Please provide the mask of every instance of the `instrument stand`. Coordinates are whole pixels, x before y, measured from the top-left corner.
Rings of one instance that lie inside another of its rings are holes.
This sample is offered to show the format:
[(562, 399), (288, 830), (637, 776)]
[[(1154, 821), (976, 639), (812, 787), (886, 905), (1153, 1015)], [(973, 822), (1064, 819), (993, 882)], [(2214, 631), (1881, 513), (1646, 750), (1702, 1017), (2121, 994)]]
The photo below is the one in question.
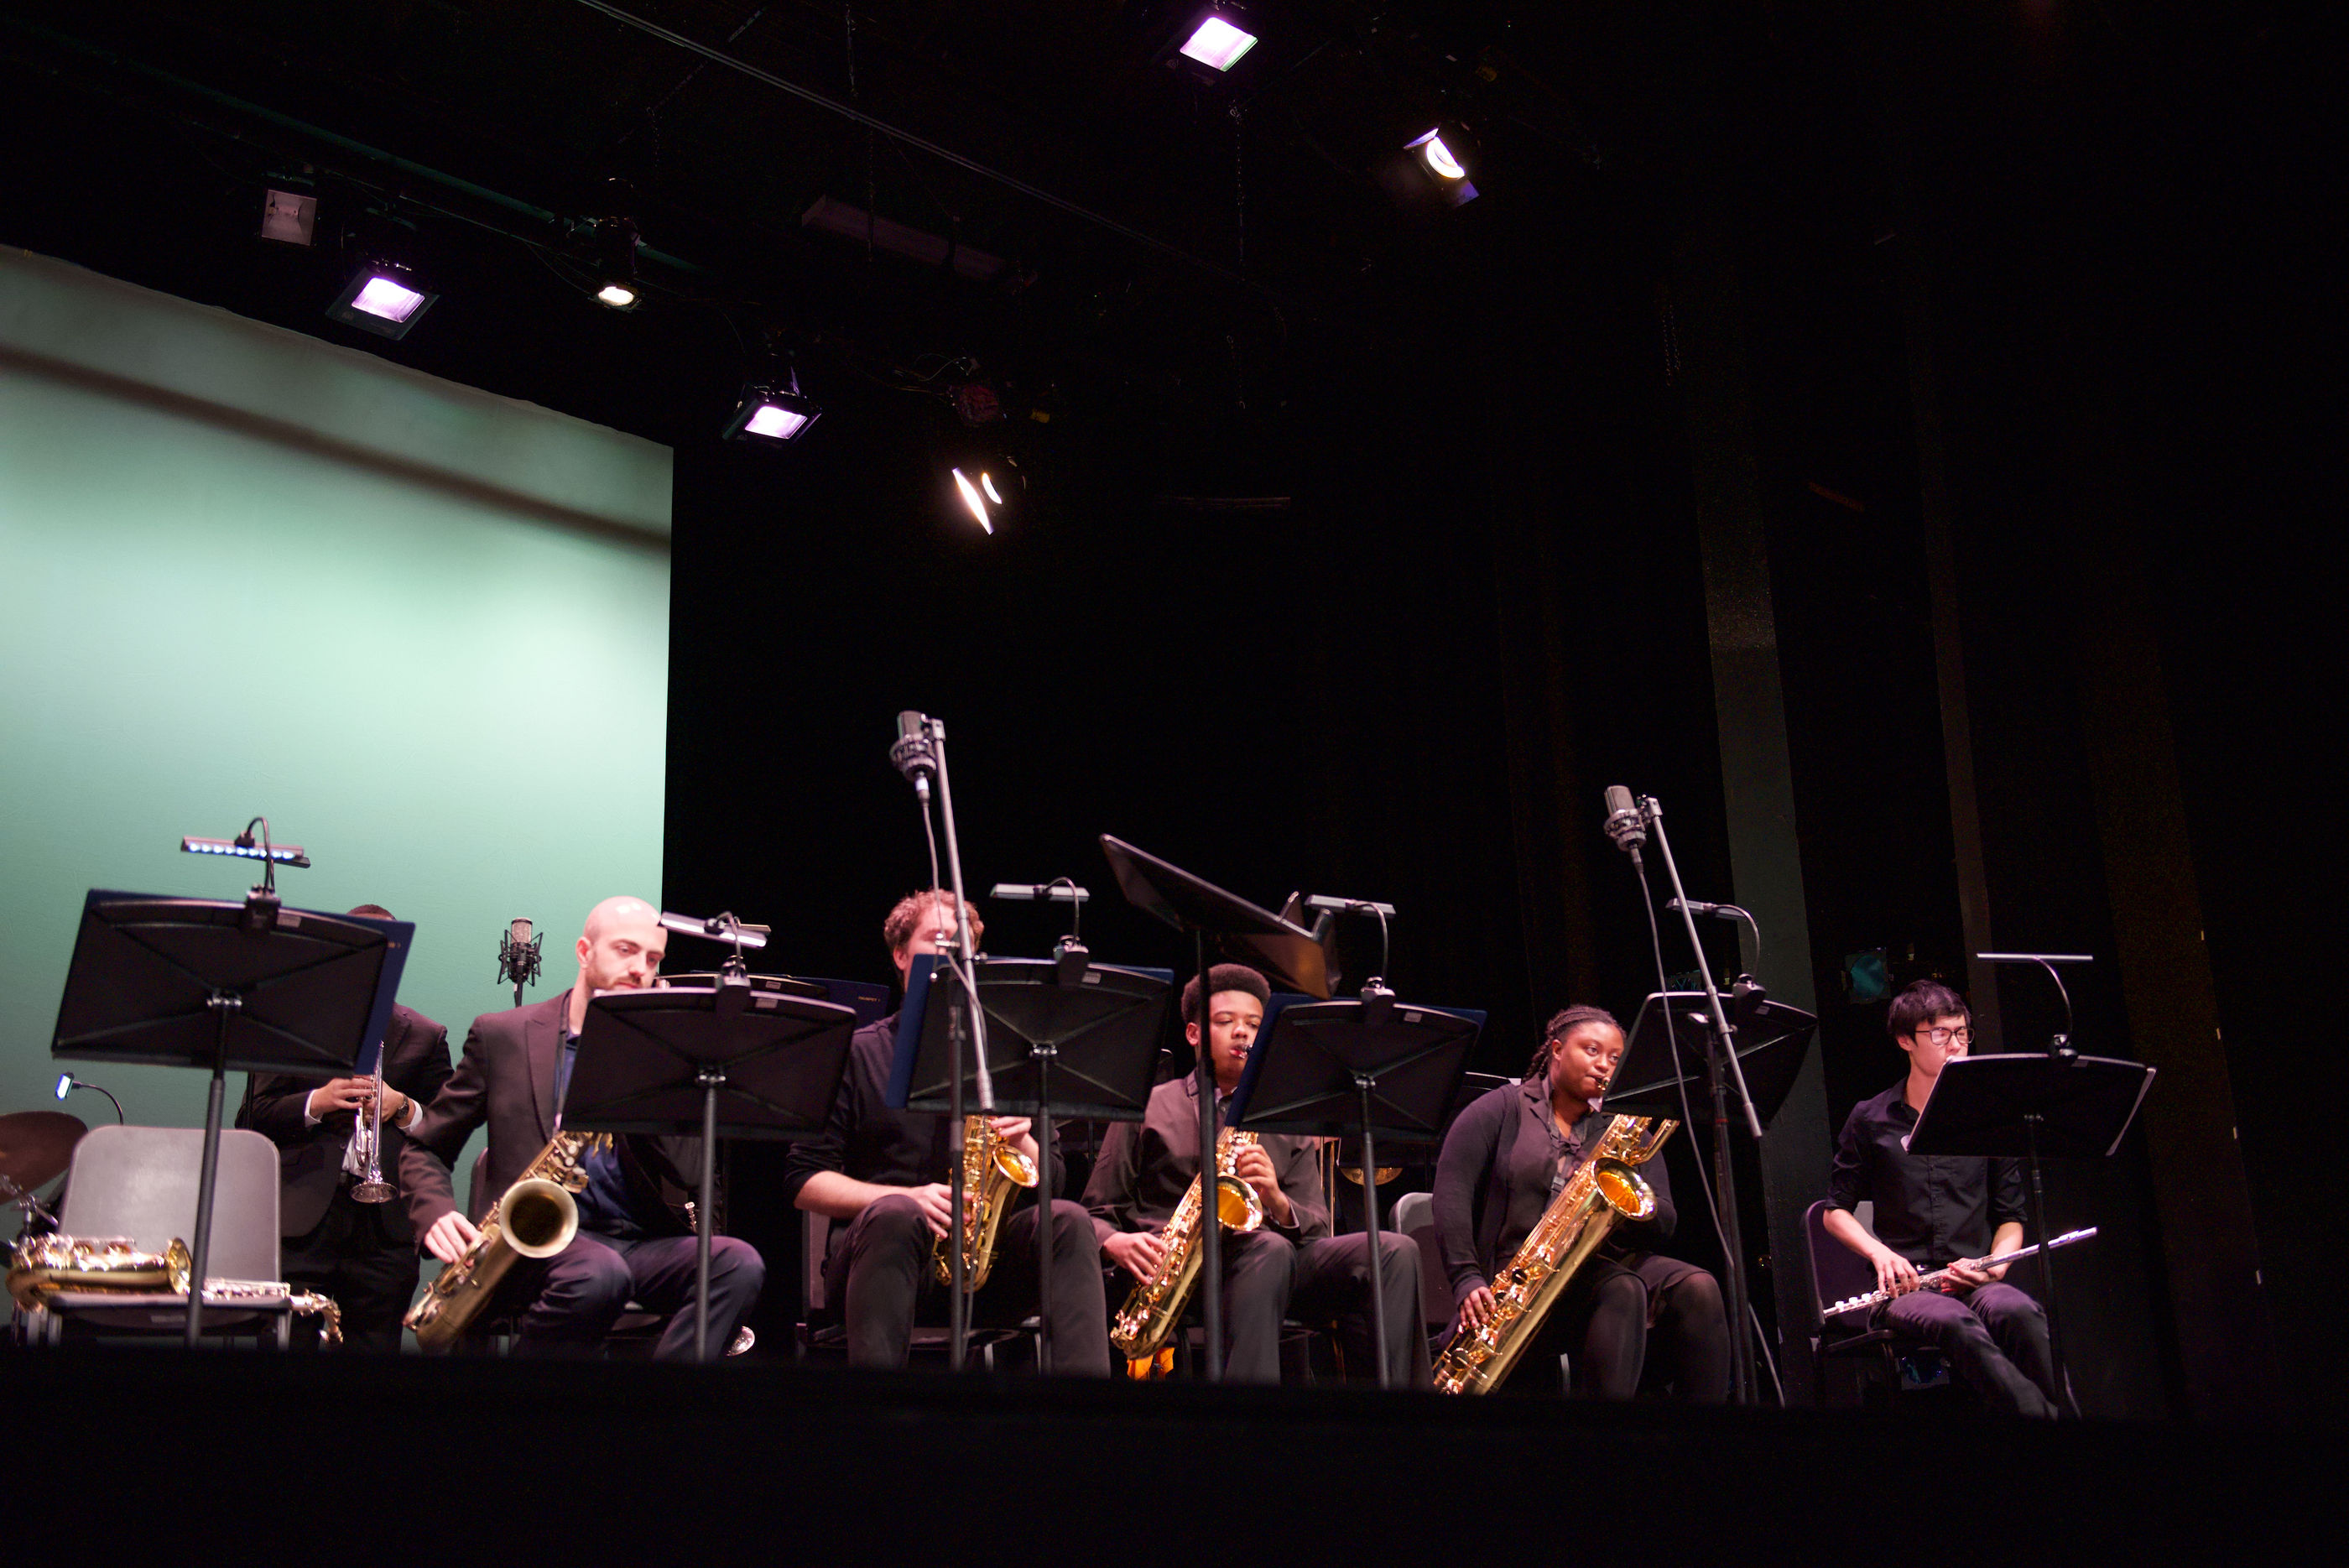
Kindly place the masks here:
[(709, 1298), (719, 1135), (792, 1142), (821, 1135), (837, 1093), (856, 1018), (849, 1007), (754, 986), (739, 956), (729, 961), (714, 984), (606, 992), (590, 1001), (560, 1120), (565, 1130), (701, 1137), (697, 1200), (696, 1359), (709, 1361)]
[[(1706, 1078), (1713, 1116), (1714, 1179), (1717, 1217), (1723, 1231), (1727, 1314), (1733, 1326), (1731, 1335), (1733, 1403), (1750, 1405), (1759, 1402), (1753, 1335), (1759, 1331), (1751, 1311), (1733, 1158), (1728, 1140), (1727, 1082), (1734, 1080), (1749, 1133), (1758, 1145), (1764, 1131), (1746, 1085), (1734, 1044), (1734, 1028), (1714, 984), (1663, 826), (1661, 805), (1653, 796), (1638, 799), (1639, 815), (1658, 846), (1706, 992)], [(1651, 898), (1636, 845), (1628, 845), (1644, 898)], [(1670, 1013), (1665, 1014), (1668, 1035), (1671, 1029)]]
[[(1908, 1141), (1909, 1153), (1920, 1156), (2021, 1158), (2027, 1162), (2035, 1240), (2049, 1240), (2041, 1164), (2043, 1158), (2102, 1158), (2116, 1153), (2157, 1073), (2145, 1064), (2077, 1055), (2059, 1033), (2054, 1053), (1964, 1056), (1944, 1064)], [(2057, 1388), (2069, 1397), (2051, 1249), (2043, 1248), (2037, 1258), (2049, 1331), (2051, 1360)]]
[(1245, 1130), (1339, 1137), (1358, 1134), (1378, 1386), (1392, 1386), (1387, 1359), (1387, 1310), (1376, 1182), (1376, 1137), (1382, 1132), (1415, 1141), (1440, 1138), (1481, 1024), (1456, 1012), (1402, 1004), (1373, 978), (1360, 999), (1290, 1004), (1270, 1020), (1234, 1096), (1233, 1125)]
[[(1195, 973), (1200, 990), (1200, 1044), (1195, 1054), (1203, 1195), (1216, 1159), (1217, 1112), (1210, 1037), (1211, 950), (1217, 949), (1261, 971), (1276, 984), (1319, 998), (1328, 997), (1325, 954), (1309, 931), (1105, 834), (1100, 841), (1122, 891), (1132, 904), (1192, 936)], [(1223, 1352), (1221, 1225), (1202, 1223), (1202, 1262), (1206, 1381), (1221, 1382)]]
[[(975, 967), (976, 985), (994, 1061), (970, 1064), (989, 1071), (996, 1111), (1032, 1116), (1039, 1149), (1037, 1279), (1039, 1371), (1050, 1371), (1051, 1210), (1056, 1116), (1137, 1122), (1146, 1112), (1167, 1012), (1172, 977), (1164, 972), (1092, 966), (1061, 959), (1052, 961), (981, 960)], [(960, 1018), (955, 996), (938, 981), (938, 960), (920, 954), (912, 962), (885, 1104), (892, 1108), (937, 1113), (952, 1106), (953, 1054), (950, 1033)]]
[(183, 1343), (200, 1345), (207, 1275), (227, 1070), (324, 1075), (350, 1072), (366, 1044), (381, 1040), (414, 928), (404, 922), (285, 909), (266, 882), (242, 902), (181, 899), (92, 890), (87, 898), (51, 1050), (55, 1058), (166, 1064), (206, 1070), (210, 1082), (191, 1251), (192, 1262)]

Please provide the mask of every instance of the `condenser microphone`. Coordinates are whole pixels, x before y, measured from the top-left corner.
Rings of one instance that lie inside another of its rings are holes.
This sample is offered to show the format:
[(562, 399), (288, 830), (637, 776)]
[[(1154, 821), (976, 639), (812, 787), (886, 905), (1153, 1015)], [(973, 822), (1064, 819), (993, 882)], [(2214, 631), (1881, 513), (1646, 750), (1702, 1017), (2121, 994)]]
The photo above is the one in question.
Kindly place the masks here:
[(1638, 859), (1640, 847), (1648, 840), (1646, 827), (1629, 788), (1619, 785), (1609, 785), (1603, 793), (1608, 812), (1604, 829), (1617, 846)]
[(936, 771), (936, 755), (928, 735), (926, 717), (916, 711), (903, 711), (897, 715), (898, 737), (891, 751), (891, 760), (898, 771), (914, 784), (921, 800), (926, 803), (930, 799), (931, 781)]

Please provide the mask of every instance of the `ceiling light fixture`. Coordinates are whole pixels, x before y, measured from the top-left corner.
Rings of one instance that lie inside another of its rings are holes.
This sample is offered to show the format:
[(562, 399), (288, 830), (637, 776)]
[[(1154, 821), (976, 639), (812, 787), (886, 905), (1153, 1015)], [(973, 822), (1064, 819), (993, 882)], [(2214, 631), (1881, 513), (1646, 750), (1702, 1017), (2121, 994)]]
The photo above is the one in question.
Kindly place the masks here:
[(721, 432), (722, 440), (785, 443), (801, 436), (822, 416), (821, 406), (801, 394), (794, 369), (785, 372), (782, 388), (770, 381), (753, 381), (745, 387), (731, 419)]
[(1227, 72), (1257, 44), (1258, 38), (1211, 8), (1196, 23), (1178, 53), (1218, 72)]
[(440, 296), (419, 281), (410, 267), (387, 262), (368, 265), (358, 269), (326, 313), (331, 317), (363, 330), (394, 339), (402, 338)]

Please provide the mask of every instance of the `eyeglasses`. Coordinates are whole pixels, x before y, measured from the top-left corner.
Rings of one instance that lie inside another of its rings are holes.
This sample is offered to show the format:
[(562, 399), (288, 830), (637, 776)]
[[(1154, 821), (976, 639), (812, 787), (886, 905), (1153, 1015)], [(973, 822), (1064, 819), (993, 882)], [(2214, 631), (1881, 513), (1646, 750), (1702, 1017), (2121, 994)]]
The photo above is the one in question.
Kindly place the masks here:
[(1973, 1035), (1970, 1027), (1949, 1028), (1945, 1025), (1916, 1029), (1913, 1033), (1915, 1038), (1929, 1040), (1937, 1046), (1948, 1045), (1953, 1039), (1961, 1045), (1970, 1045)]

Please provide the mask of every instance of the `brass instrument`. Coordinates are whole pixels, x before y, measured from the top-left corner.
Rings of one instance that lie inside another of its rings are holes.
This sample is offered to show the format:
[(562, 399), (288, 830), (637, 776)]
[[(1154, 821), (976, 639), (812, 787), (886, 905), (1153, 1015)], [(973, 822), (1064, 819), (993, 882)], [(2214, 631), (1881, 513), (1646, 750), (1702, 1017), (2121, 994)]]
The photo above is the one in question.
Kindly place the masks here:
[[(1192, 1184), (1158, 1235), (1168, 1250), (1151, 1277), (1137, 1282), (1112, 1322), (1109, 1337), (1114, 1349), (1130, 1361), (1145, 1362), (1155, 1356), (1175, 1329), (1204, 1263), (1200, 1232), (1204, 1171)], [(1216, 1143), (1216, 1210), (1218, 1221), (1236, 1233), (1246, 1234), (1259, 1230), (1264, 1220), (1263, 1202), (1251, 1186), (1233, 1174), (1239, 1146), (1260, 1144), (1259, 1134), (1226, 1127)]]
[(478, 1237), (455, 1262), (445, 1266), (403, 1320), (425, 1352), (441, 1352), (452, 1348), (479, 1314), (518, 1258), (550, 1258), (568, 1246), (578, 1230), (576, 1194), (587, 1186), (583, 1162), (589, 1149), (607, 1135), (558, 1132), (483, 1218)]
[(368, 1204), (388, 1202), (398, 1196), (398, 1189), (384, 1179), (380, 1165), (381, 1137), (381, 1102), (384, 1092), (383, 1064), (383, 1042), (378, 1041), (370, 1115), (359, 1116), (354, 1137), (360, 1146), (358, 1162), (363, 1167), (363, 1178), (351, 1188), (348, 1194), (354, 1201)]
[(1651, 1159), (1680, 1124), (1664, 1118), (1649, 1137), (1649, 1117), (1615, 1116), (1602, 1134), (1590, 1158), (1574, 1172), (1493, 1284), (1494, 1313), (1481, 1328), (1458, 1327), (1435, 1362), (1433, 1383), (1438, 1391), (1454, 1394), (1487, 1394), (1505, 1379), (1576, 1273), (1603, 1242), (1619, 1219), (1646, 1220), (1655, 1211), (1654, 1194), (1635, 1168)]
[[(184, 1241), (173, 1237), (161, 1253), (141, 1251), (129, 1238), (78, 1238), (61, 1233), (22, 1238), (14, 1248), (6, 1282), (9, 1293), (26, 1313), (44, 1311), (50, 1297), (62, 1293), (120, 1293), (125, 1295), (184, 1294), (190, 1287), (192, 1260)], [(206, 1306), (274, 1305), (283, 1303), (295, 1314), (321, 1316), (321, 1340), (329, 1346), (342, 1342), (337, 1303), (323, 1294), (295, 1291), (284, 1282), (243, 1281), (210, 1277), (205, 1282), (202, 1296)]]
[[(963, 1251), (966, 1294), (983, 1287), (990, 1272), (1001, 1223), (1016, 1199), (1016, 1189), (1037, 1188), (1040, 1179), (1036, 1162), (995, 1131), (989, 1116), (967, 1116), (963, 1152), (965, 1209), (957, 1232)], [(942, 1286), (952, 1283), (952, 1262), (944, 1235), (934, 1239), (931, 1257), (933, 1276)]]

